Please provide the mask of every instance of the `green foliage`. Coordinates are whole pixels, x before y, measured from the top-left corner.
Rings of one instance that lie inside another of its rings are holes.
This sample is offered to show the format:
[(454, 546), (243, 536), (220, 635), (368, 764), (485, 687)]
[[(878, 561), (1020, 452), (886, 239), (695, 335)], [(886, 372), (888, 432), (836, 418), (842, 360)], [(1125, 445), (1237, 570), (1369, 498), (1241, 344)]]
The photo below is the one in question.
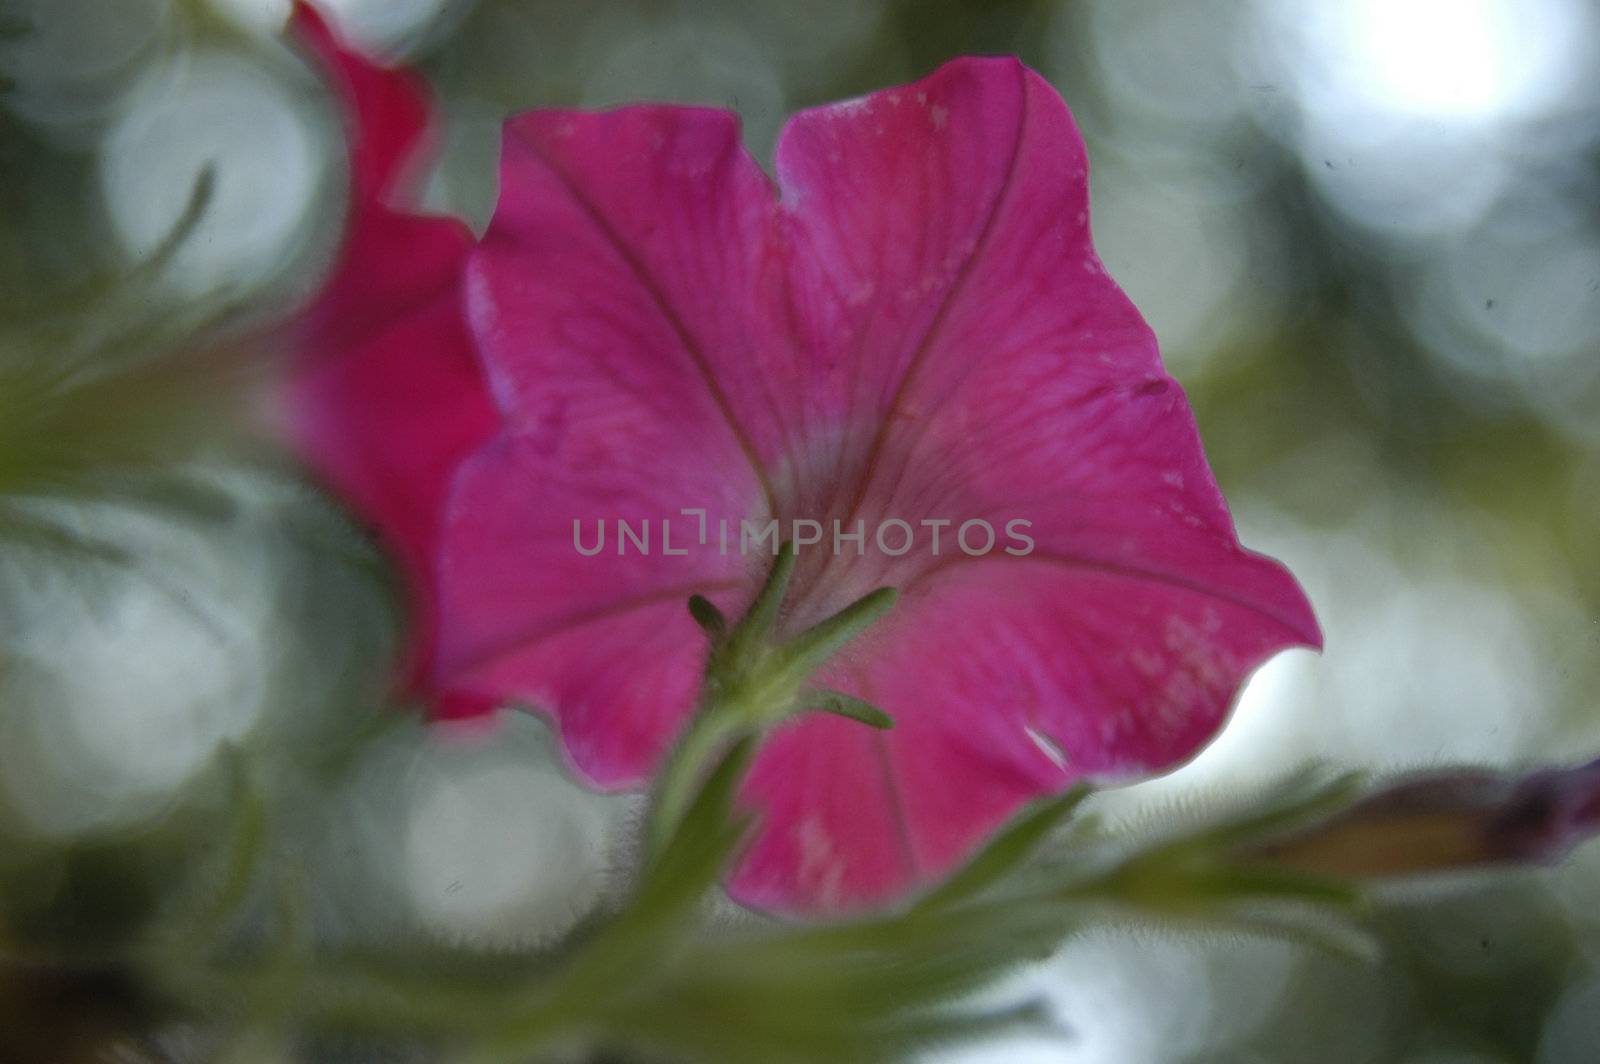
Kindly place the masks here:
[(449, 1059), (479, 1063), (564, 1059), (575, 1050), (637, 1058), (725, 1064), (837, 1061), (889, 1064), (924, 1048), (1020, 1026), (1050, 1031), (1049, 1017), (1038, 1003), (960, 1007), (961, 1001), (1019, 966), (1046, 956), (1068, 936), (1111, 912), (1250, 929), (1297, 928), (1284, 914), (1344, 924), (1359, 913), (1351, 886), (1273, 872), (1235, 851), (1309, 806), (1308, 796), (1177, 836), (1143, 841), (1067, 831), (1090, 792), (1084, 786), (1024, 809), (959, 871), (907, 905), (842, 920), (725, 927), (705, 907), (753, 826), (734, 799), (757, 742), (750, 735), (730, 743), (691, 792), (685, 811), (621, 905), (584, 925), (553, 950), (490, 961), (469, 952), (333, 950), (305, 941), (292, 904), (269, 906), (265, 935), (218, 936), (217, 899), (240, 899), (244, 853), (261, 837), (256, 803), (241, 784), (234, 840), (196, 902), (199, 917), (183, 917), (132, 954), (148, 982), (179, 1003), (212, 1015), (250, 1015), (249, 1038), (273, 1030), (427, 1042)]
[(184, 308), (157, 294), (154, 284), (206, 212), (215, 186), (214, 174), (207, 168), (198, 178), (185, 210), (163, 242), (131, 271), (92, 277), (44, 300), (4, 306), (0, 319), (0, 496), (102, 487), (109, 474), (166, 466), (234, 436), (245, 419), (245, 403), (254, 373), (241, 356), (240, 343), (220, 328), (236, 309), (226, 304)]

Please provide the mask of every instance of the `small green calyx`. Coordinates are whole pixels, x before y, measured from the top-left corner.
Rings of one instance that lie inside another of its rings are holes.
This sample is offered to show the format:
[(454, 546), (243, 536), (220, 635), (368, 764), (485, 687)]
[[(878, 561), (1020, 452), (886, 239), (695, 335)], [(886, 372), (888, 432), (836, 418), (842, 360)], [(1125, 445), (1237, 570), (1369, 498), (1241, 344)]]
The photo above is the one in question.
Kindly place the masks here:
[(831, 712), (881, 728), (893, 726), (887, 714), (868, 703), (845, 693), (807, 688), (807, 680), (835, 654), (884, 615), (897, 599), (893, 588), (879, 588), (826, 619), (780, 644), (770, 638), (795, 570), (796, 552), (792, 543), (782, 545), (765, 584), (744, 617), (730, 630), (718, 607), (699, 595), (690, 598), (688, 610), (712, 642), (701, 713), (730, 714), (746, 725), (757, 728), (769, 726), (799, 712), (813, 709)]
[(733, 626), (715, 604), (701, 595), (690, 596), (687, 610), (711, 643), (700, 705), (659, 775), (650, 821), (648, 843), (651, 854), (660, 854), (684, 817), (689, 799), (708, 766), (733, 744), (746, 741), (789, 718), (808, 711), (828, 712), (881, 730), (893, 727), (893, 721), (882, 709), (847, 693), (810, 686), (811, 676), (836, 653), (893, 607), (897, 593), (891, 588), (878, 588), (830, 617), (784, 641), (776, 642), (772, 636), (796, 568), (797, 554), (792, 542), (781, 545), (767, 578), (745, 615)]

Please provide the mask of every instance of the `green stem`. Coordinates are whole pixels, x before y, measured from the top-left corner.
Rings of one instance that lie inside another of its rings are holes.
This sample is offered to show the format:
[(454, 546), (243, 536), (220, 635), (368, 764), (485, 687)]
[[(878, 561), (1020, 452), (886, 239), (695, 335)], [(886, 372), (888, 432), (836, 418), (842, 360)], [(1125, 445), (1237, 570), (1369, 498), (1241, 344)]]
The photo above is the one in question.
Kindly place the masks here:
[(705, 704), (697, 713), (672, 749), (658, 773), (658, 781), (647, 818), (645, 860), (646, 868), (654, 863), (671, 840), (710, 769), (744, 729), (744, 724), (734, 713), (728, 712), (717, 702)]

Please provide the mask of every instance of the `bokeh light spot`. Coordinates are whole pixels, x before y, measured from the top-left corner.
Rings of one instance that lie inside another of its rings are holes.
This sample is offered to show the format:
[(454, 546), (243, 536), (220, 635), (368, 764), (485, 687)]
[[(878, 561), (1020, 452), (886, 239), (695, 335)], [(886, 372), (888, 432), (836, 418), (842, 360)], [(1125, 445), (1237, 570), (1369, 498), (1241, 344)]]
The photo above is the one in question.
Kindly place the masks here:
[(1379, 111), (1447, 121), (1487, 122), (1537, 106), (1567, 84), (1584, 21), (1581, 7), (1568, 0), (1347, 0), (1336, 4), (1295, 2), (1290, 7), (1303, 25), (1307, 76), (1320, 82), (1313, 91)]
[(102, 152), (102, 186), (116, 234), (132, 256), (145, 259), (163, 245), (180, 225), (202, 171), (211, 166), (215, 175), (214, 192), (202, 217), (170, 261), (164, 277), (178, 290), (196, 294), (261, 278), (277, 267), (294, 244), (321, 179), (326, 160), (309, 117), (277, 79), (256, 64), (222, 53), (207, 53), (171, 64), (135, 95), (126, 114), (109, 135)]

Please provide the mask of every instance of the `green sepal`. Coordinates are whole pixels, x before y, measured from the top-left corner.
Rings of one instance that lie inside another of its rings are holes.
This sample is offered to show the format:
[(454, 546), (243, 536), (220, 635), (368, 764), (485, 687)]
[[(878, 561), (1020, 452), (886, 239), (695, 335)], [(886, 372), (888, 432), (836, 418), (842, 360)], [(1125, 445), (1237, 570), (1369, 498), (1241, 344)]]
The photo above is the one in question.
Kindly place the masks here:
[(706, 597), (697, 594), (690, 596), (688, 602), (688, 611), (697, 624), (707, 635), (714, 646), (719, 645), (726, 637), (728, 626), (726, 618), (719, 608)]
[(797, 562), (797, 549), (791, 540), (781, 545), (765, 583), (745, 615), (733, 630), (728, 642), (729, 655), (735, 660), (742, 660), (762, 645), (775, 623), (786, 598)]
[(809, 708), (850, 719), (880, 730), (888, 730), (894, 727), (894, 719), (879, 707), (846, 693), (828, 689), (812, 689), (802, 696), (802, 704)]
[(970, 898), (999, 883), (1024, 864), (1055, 831), (1070, 818), (1092, 791), (1088, 784), (1078, 783), (1062, 794), (1034, 802), (1026, 806), (996, 833), (989, 842), (960, 869), (918, 902), (918, 910), (931, 910)]
[(850, 640), (864, 631), (892, 608), (897, 598), (897, 590), (884, 586), (875, 590), (828, 618), (797, 635), (779, 649), (781, 668), (807, 676), (831, 657)]

